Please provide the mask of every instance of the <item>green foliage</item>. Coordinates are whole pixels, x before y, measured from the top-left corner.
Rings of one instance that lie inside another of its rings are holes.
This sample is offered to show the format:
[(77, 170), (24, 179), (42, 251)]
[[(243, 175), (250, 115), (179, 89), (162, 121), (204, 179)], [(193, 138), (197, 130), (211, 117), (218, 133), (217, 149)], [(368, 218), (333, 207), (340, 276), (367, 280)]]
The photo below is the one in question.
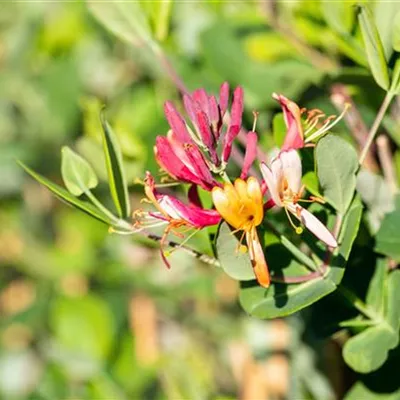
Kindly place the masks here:
[(393, 271), (389, 275), (387, 265), (383, 262), (377, 264), (376, 270), (368, 291), (366, 305), (366, 312), (373, 325), (347, 341), (343, 349), (343, 355), (347, 364), (357, 371), (363, 373), (367, 373), (375, 370), (382, 366), (387, 359), (389, 350), (395, 348), (399, 342), (400, 314), (398, 305), (399, 297), (398, 285), (400, 284), (400, 271)]
[(62, 163), (61, 170), (63, 179), (66, 187), (73, 195), (78, 196), (88, 192), (90, 189), (95, 188), (98, 184), (98, 179), (93, 169), (88, 162), (68, 147), (64, 147), (62, 150)]
[(389, 89), (389, 74), (384, 50), (380, 36), (375, 24), (371, 13), (367, 7), (359, 6), (358, 14), (358, 18), (361, 30), (370, 68), (375, 80), (380, 87), (386, 90)]
[(224, 271), (232, 278), (238, 280), (254, 280), (254, 272), (247, 252), (244, 253), (240, 251), (239, 247), (240, 243), (239, 242), (226, 223), (221, 223), (218, 230), (215, 246), (216, 246), (217, 256)]
[(328, 135), (320, 140), (316, 148), (316, 155), (317, 171), (318, 177), (322, 190), (324, 196), (329, 203), (336, 208), (339, 213), (344, 214), (348, 208), (353, 196), (356, 184), (356, 178), (355, 174), (358, 168), (357, 154), (352, 146), (338, 136)]
[(120, 147), (110, 126), (103, 115), (102, 115), (101, 119), (103, 131), (103, 141), (104, 151), (108, 175), (110, 191), (116, 208), (120, 217), (125, 218), (130, 215), (130, 205), (127, 186), (122, 161), (122, 156)]
[(400, 262), (400, 236), (399, 229), (400, 219), (399, 200), (396, 203), (396, 209), (392, 212), (386, 215), (383, 220), (380, 228), (376, 236), (376, 245), (375, 250), (380, 253), (384, 254)]

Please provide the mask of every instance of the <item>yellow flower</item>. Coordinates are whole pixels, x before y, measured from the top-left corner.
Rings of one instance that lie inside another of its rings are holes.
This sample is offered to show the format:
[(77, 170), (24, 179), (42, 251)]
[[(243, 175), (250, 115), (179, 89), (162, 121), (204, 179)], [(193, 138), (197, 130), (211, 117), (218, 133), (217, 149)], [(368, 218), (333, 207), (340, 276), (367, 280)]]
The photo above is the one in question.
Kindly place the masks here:
[(247, 182), (241, 179), (236, 179), (233, 185), (230, 183), (225, 184), (223, 188), (218, 187), (214, 187), (212, 191), (212, 196), (215, 207), (225, 221), (231, 225), (237, 231), (243, 231), (243, 236), (245, 235), (250, 257), (255, 275), (260, 285), (266, 287), (270, 286), (270, 277), (262, 246), (259, 240), (256, 227), (261, 224), (263, 217), (263, 205), (262, 192), (259, 183), (254, 177), (249, 177)]

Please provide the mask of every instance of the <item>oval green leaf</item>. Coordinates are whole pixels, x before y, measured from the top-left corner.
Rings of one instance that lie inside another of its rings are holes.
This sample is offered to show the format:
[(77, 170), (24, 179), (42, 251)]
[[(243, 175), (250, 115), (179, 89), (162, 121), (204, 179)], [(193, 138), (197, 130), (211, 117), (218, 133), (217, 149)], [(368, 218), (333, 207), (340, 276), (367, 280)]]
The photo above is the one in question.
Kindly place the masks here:
[(67, 188), (73, 195), (78, 196), (97, 186), (98, 180), (96, 175), (93, 169), (87, 161), (68, 147), (62, 147), (62, 162), (61, 171), (64, 183)]
[(334, 135), (327, 135), (320, 140), (316, 147), (316, 153), (317, 173), (322, 191), (326, 200), (337, 210), (344, 215), (348, 208), (353, 197), (356, 184), (356, 178), (355, 174), (358, 168), (358, 163), (357, 154), (353, 147), (347, 142), (339, 137)]
[(389, 88), (389, 74), (383, 46), (379, 33), (371, 13), (365, 6), (359, 6), (358, 11), (358, 17), (365, 49), (372, 74), (377, 84), (382, 88), (386, 90)]
[(102, 113), (101, 116), (101, 120), (103, 131), (103, 146), (108, 176), (109, 186), (112, 197), (119, 216), (126, 219), (130, 213), (130, 205), (128, 192), (123, 165), (121, 149), (113, 131)]

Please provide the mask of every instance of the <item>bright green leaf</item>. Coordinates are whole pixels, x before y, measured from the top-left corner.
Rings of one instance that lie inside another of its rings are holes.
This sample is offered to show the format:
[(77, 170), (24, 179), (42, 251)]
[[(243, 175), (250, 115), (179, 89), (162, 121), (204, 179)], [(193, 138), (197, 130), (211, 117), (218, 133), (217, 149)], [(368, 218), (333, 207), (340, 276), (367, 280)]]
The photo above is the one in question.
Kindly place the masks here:
[(223, 269), (228, 275), (237, 280), (252, 280), (255, 278), (248, 252), (244, 253), (238, 250), (239, 242), (226, 223), (222, 223), (217, 233), (216, 244), (216, 253)]
[(95, 0), (87, 0), (89, 9), (96, 18), (109, 30), (117, 36), (117, 37), (131, 45), (141, 46), (145, 43), (156, 47), (156, 43), (152, 40), (151, 33), (147, 18), (138, 1), (122, 2), (116, 0), (104, 2), (100, 2)]
[(376, 263), (374, 274), (370, 282), (366, 298), (366, 303), (368, 307), (372, 308), (379, 314), (384, 314), (384, 309), (385, 303), (384, 301), (386, 294), (387, 277), (388, 267), (386, 260), (381, 259)]
[(343, 351), (343, 356), (346, 363), (357, 372), (366, 373), (376, 370), (384, 363), (387, 358), (387, 354), (390, 349), (396, 346), (398, 341), (396, 335), (393, 334), (392, 330), (388, 329), (386, 325), (379, 325), (367, 329), (347, 341), (344, 346)]
[(400, 270), (394, 270), (389, 274), (387, 292), (387, 308), (386, 319), (389, 323), (395, 332), (398, 333), (400, 325), (400, 306), (399, 308), (400, 300)]
[(317, 173), (322, 191), (327, 201), (338, 210), (341, 214), (345, 213), (353, 197), (356, 184), (356, 178), (355, 174), (358, 168), (358, 164), (357, 153), (349, 143), (337, 136), (331, 135), (327, 135), (319, 141), (316, 147), (316, 151)]
[(386, 90), (389, 88), (389, 74), (382, 42), (370, 11), (365, 6), (359, 6), (358, 14), (358, 18), (362, 34), (366, 52), (372, 74), (375, 80), (380, 87)]
[(396, 1), (377, 0), (375, 3), (374, 12), (374, 16), (376, 24), (377, 29), (384, 49), (386, 59), (389, 60), (393, 52), (392, 41), (393, 36), (394, 32), (395, 22), (395, 17), (397, 13), (400, 9), (400, 3)]
[(67, 190), (60, 186), (52, 182), (43, 176), (39, 174), (32, 170), (21, 162), (19, 163), (32, 177), (45, 186), (54, 194), (59, 198), (64, 201), (68, 204), (72, 206), (109, 225), (113, 223), (110, 218), (105, 215), (95, 207), (91, 204), (85, 201), (81, 200), (70, 194)]
[(394, 50), (396, 51), (400, 51), (400, 11), (398, 11), (395, 15), (393, 23), (392, 40), (392, 45)]
[(110, 126), (102, 113), (101, 119), (103, 130), (103, 146), (105, 157), (109, 183), (110, 191), (119, 216), (126, 219), (130, 213), (130, 205), (129, 198), (122, 160), (122, 155), (119, 144)]
[(331, 28), (336, 32), (344, 34), (348, 33), (351, 29), (354, 18), (354, 11), (352, 6), (351, 1), (342, 2), (338, 1), (326, 0), (321, 0), (321, 6), (324, 17)]
[(376, 392), (369, 388), (359, 381), (354, 385), (346, 395), (344, 400), (398, 400), (400, 397), (400, 389), (397, 390), (390, 393), (383, 393), (379, 391)]
[(62, 147), (62, 163), (61, 170), (63, 179), (66, 187), (73, 195), (78, 196), (97, 186), (98, 180), (96, 175), (93, 169), (88, 162), (79, 155), (67, 147)]
[(396, 208), (396, 210), (386, 215), (376, 236), (376, 243), (375, 250), (380, 253), (384, 254), (396, 260), (396, 261), (400, 261), (400, 232), (399, 228), (400, 224), (400, 210)]

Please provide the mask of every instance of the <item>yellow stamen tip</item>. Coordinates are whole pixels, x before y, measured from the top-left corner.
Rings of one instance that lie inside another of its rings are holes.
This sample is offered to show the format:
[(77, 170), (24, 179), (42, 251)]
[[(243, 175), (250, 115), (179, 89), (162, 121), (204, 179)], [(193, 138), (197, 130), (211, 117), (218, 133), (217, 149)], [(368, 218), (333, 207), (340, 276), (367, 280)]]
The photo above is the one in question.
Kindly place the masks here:
[(295, 232), (300, 235), (301, 234), (303, 233), (303, 228), (301, 227), (296, 227)]
[(246, 245), (240, 245), (239, 248), (239, 252), (243, 254), (247, 253), (248, 249)]
[(171, 252), (169, 251), (165, 251), (164, 254), (165, 257), (169, 257), (171, 254)]

